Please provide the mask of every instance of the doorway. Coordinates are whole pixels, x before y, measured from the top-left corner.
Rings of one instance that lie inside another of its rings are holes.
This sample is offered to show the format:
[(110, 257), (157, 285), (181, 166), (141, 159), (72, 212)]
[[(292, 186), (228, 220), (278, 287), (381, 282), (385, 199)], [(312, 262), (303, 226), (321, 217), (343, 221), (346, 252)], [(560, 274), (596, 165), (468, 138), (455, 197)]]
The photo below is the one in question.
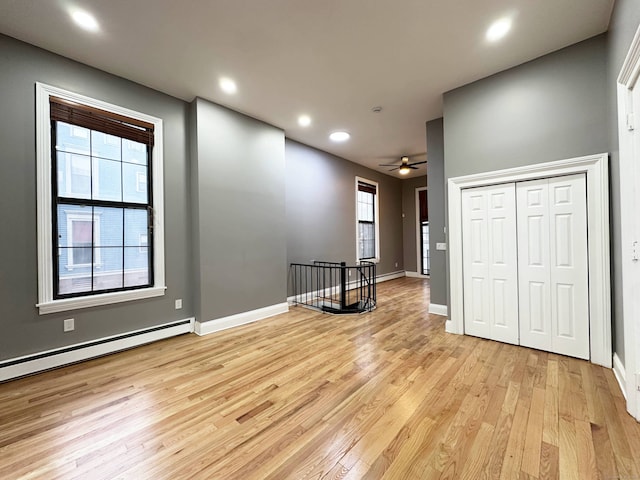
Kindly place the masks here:
[(429, 236), (429, 225), (428, 206), (427, 187), (418, 187), (416, 191), (416, 234), (417, 268), (419, 276), (430, 276), (430, 259)]
[(637, 211), (637, 207), (640, 196), (640, 134), (637, 123), (640, 118), (640, 85), (638, 78), (640, 67), (640, 26), (633, 40), (617, 80), (618, 126), (619, 147), (620, 209), (620, 219), (622, 294), (622, 313), (624, 329), (624, 359), (614, 355), (614, 371), (627, 400), (627, 411), (640, 421), (640, 392), (637, 387), (640, 370), (640, 286), (640, 222)]

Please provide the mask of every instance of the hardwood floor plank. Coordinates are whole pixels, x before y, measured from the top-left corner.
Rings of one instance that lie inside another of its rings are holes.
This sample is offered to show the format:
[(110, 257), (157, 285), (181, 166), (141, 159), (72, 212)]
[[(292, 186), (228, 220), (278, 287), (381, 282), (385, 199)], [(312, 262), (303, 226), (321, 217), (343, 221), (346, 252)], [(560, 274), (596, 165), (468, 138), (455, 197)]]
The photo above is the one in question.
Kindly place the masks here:
[(640, 478), (640, 425), (626, 413), (624, 400), (611, 371), (576, 359), (467, 336), (450, 335), (444, 331), (444, 318), (426, 313), (429, 300), (428, 280), (403, 278), (378, 285), (378, 308), (369, 315), (332, 316), (295, 306), (286, 314), (207, 336), (184, 335), (82, 363), (0, 384), (0, 478), (14, 480), (189, 479), (262, 480), (345, 479), (387, 480), (464, 479), (539, 479)]

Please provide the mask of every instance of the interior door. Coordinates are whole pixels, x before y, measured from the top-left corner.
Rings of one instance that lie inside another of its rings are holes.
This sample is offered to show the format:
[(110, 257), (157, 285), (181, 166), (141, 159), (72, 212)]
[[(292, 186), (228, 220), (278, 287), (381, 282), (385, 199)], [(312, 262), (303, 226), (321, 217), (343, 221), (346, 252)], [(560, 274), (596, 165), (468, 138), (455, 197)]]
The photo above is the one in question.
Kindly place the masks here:
[(518, 233), (519, 307), (521, 345), (585, 359), (589, 359), (589, 318), (586, 189), (585, 174), (574, 175), (517, 183)]
[(508, 343), (518, 344), (518, 311), (516, 215), (515, 184), (508, 184), (474, 188), (463, 190), (462, 197), (464, 293), (464, 311), (465, 333)]

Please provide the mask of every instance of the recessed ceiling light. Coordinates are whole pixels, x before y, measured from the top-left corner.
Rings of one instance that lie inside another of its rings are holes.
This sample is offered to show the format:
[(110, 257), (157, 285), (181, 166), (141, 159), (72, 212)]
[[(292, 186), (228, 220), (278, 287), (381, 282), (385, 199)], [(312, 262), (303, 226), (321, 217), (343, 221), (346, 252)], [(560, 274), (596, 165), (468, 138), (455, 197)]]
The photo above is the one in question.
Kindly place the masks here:
[(331, 133), (329, 137), (331, 141), (338, 142), (342, 142), (346, 141), (350, 138), (350, 134), (348, 132), (342, 131), (337, 131), (332, 133)]
[(488, 29), (486, 33), (486, 39), (491, 42), (497, 41), (501, 39), (508, 33), (511, 28), (512, 22), (510, 18), (505, 17), (498, 20), (493, 23)]
[(219, 85), (220, 87), (225, 93), (230, 94), (235, 94), (237, 91), (237, 87), (235, 82), (231, 79), (227, 77), (224, 77), (219, 80)]
[(298, 117), (298, 124), (302, 127), (307, 127), (311, 124), (311, 120), (310, 116), (306, 115), (302, 115)]
[(75, 23), (82, 28), (88, 31), (95, 32), (99, 31), (99, 25), (97, 21), (94, 16), (87, 12), (83, 10), (74, 9), (70, 13), (70, 14)]

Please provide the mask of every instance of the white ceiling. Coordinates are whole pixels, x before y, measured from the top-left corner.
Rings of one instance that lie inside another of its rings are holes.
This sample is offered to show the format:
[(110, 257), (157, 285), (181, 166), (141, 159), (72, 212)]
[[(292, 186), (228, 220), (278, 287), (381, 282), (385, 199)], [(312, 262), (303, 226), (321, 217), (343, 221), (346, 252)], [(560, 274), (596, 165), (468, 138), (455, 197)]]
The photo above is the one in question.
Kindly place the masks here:
[[(219, 103), (284, 129), (287, 137), (387, 173), (377, 164), (399, 162), (401, 155), (426, 152), (425, 122), (442, 116), (442, 93), (606, 31), (614, 0), (194, 0), (0, 0), (0, 32), (191, 102), (195, 95)], [(490, 23), (503, 15), (513, 16), (513, 30), (500, 42), (490, 45), (483, 36)], [(80, 7), (95, 15), (101, 27), (97, 35), (75, 27), (67, 12), (68, 7)], [(239, 91), (232, 97), (221, 92), (217, 81), (222, 75), (234, 78)], [(339, 145), (328, 140), (328, 133), (343, 128), (353, 135), (350, 141)], [(303, 112), (314, 120), (309, 128), (298, 127), (297, 116)], [(371, 112), (376, 105), (384, 108), (380, 114)], [(414, 175), (425, 174), (424, 164)]]

